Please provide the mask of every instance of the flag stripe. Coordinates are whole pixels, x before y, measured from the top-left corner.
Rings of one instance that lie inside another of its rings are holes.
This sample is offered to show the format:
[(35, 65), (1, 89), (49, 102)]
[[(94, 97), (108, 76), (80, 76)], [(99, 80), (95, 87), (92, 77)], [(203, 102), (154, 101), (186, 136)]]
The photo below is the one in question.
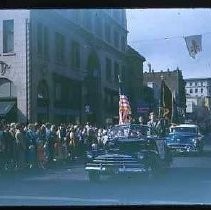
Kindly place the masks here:
[(128, 98), (125, 95), (121, 94), (120, 93), (119, 106), (119, 124), (124, 124), (129, 122), (129, 118), (128, 120), (129, 114), (131, 114), (131, 109)]

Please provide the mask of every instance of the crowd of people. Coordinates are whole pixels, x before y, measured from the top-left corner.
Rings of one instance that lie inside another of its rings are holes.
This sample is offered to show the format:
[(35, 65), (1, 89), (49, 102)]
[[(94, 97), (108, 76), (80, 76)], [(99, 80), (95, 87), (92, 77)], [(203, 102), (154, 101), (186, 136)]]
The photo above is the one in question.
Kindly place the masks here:
[[(83, 125), (69, 124), (63, 124), (57, 125), (50, 123), (31, 123), (27, 124), (15, 123), (10, 123), (0, 122), (0, 171), (19, 170), (30, 168), (37, 168), (44, 169), (52, 166), (56, 163), (64, 163), (77, 159), (83, 159), (87, 157), (87, 152), (95, 147), (99, 148), (104, 146), (108, 129), (104, 128), (99, 128), (88, 123)], [(169, 128), (169, 124), (162, 120), (158, 121), (153, 111), (149, 116), (149, 121), (145, 122), (140, 118), (139, 123), (140, 125), (144, 124), (149, 125), (152, 135), (165, 136)]]
[(106, 129), (102, 128), (98, 128), (87, 123), (84, 125), (64, 124), (56, 125), (49, 123), (40, 124), (36, 123), (31, 123), (26, 125), (19, 123), (13, 123), (9, 124), (5, 123), (0, 123), (0, 163), (1, 171), (12, 170), (20, 170), (33, 168), (37, 168), (44, 169), (51, 166), (56, 163), (64, 163), (73, 160), (77, 158), (86, 158), (86, 153), (93, 145), (102, 145), (101, 136), (106, 133)]

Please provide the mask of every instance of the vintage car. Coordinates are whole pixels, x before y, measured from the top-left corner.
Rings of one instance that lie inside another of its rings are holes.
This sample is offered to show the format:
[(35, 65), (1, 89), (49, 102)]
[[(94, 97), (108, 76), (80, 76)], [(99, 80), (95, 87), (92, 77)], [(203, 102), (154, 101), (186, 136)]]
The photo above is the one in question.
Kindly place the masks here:
[(198, 126), (193, 124), (179, 124), (181, 125), (174, 126), (170, 128), (170, 132), (166, 137), (166, 141), (167, 145), (172, 152), (174, 153), (172, 154), (179, 154), (183, 153), (188, 154), (193, 153), (197, 154), (201, 154), (203, 151), (204, 142), (203, 139), (203, 135), (200, 134)]
[(171, 154), (169, 151), (164, 139), (155, 136), (151, 136), (149, 127), (144, 125), (130, 124), (125, 125), (117, 125), (108, 130), (106, 138), (107, 138), (103, 149), (94, 149), (88, 153), (89, 160), (86, 164), (85, 169), (88, 173), (90, 181), (99, 180), (101, 175), (105, 175), (106, 174), (110, 175), (121, 174), (143, 174), (149, 177), (153, 177), (158, 175), (170, 166), (172, 161)]

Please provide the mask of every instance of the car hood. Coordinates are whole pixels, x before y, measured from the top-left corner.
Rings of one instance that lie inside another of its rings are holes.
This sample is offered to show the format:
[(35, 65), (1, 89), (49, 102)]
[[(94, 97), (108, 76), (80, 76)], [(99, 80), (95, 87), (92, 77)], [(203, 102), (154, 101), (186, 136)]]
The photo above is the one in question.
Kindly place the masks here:
[(110, 145), (108, 142), (108, 148), (107, 148), (109, 153), (114, 153), (130, 155), (137, 154), (135, 153), (139, 152), (143, 150), (146, 150), (148, 146), (147, 142), (144, 140), (118, 140), (116, 141), (110, 142)]

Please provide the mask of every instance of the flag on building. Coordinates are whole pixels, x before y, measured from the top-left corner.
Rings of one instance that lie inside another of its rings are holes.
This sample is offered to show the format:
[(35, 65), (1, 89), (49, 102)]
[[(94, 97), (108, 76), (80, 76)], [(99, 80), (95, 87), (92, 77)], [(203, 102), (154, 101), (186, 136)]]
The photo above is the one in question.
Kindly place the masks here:
[(195, 59), (195, 56), (197, 53), (202, 51), (202, 35), (195, 35), (191, 36), (184, 37), (185, 39), (186, 45), (190, 56)]
[(166, 118), (170, 120), (171, 120), (172, 112), (172, 95), (171, 91), (165, 83), (165, 82), (162, 78), (161, 87), (160, 102), (161, 114), (160, 112), (161, 116), (160, 117)]
[(119, 79), (119, 124), (125, 124), (130, 122), (131, 110), (131, 109), (128, 98), (127, 97), (123, 91), (122, 85), (122, 81), (120, 80), (120, 76)]

